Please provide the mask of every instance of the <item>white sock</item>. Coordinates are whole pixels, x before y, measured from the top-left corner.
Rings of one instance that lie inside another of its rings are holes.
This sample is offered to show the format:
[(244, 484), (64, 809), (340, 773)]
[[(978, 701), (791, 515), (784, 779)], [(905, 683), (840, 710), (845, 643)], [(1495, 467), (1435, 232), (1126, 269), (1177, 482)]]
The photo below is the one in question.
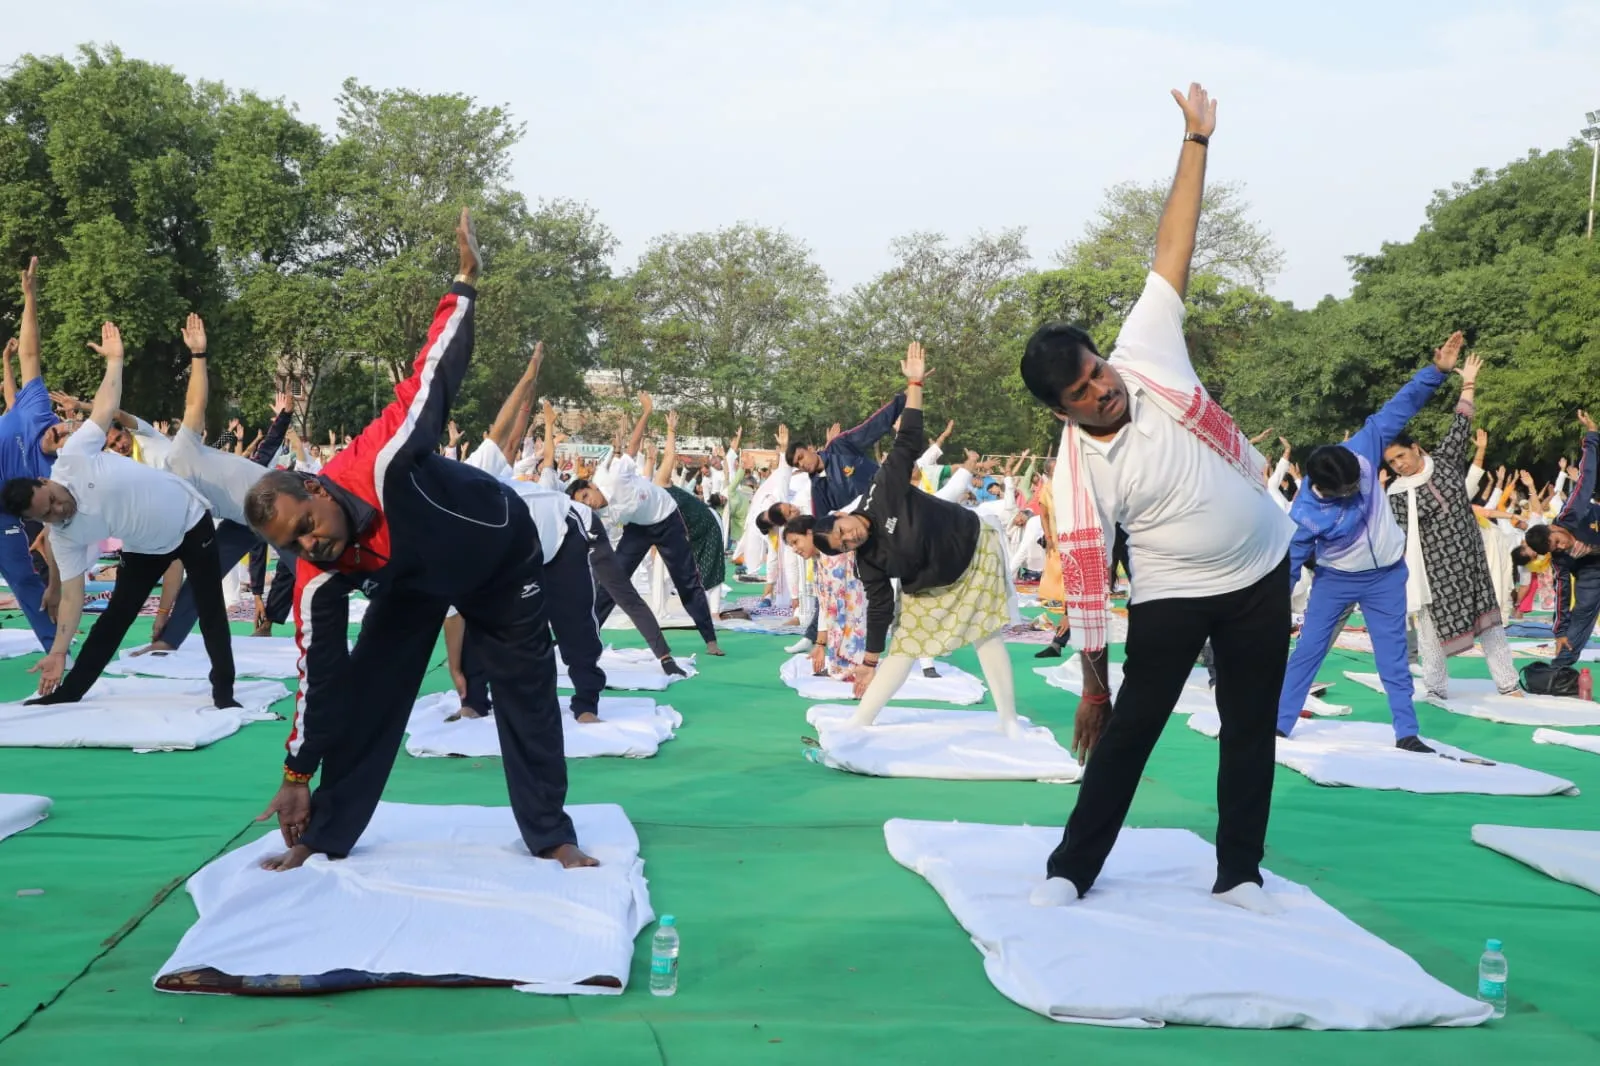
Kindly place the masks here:
[(1032, 905), (1039, 907), (1066, 906), (1078, 902), (1080, 897), (1076, 885), (1068, 879), (1056, 877), (1050, 877), (1035, 887), (1030, 894), (1030, 901)]
[(1252, 882), (1245, 882), (1225, 892), (1213, 894), (1213, 899), (1257, 914), (1272, 916), (1283, 913), (1283, 907), (1259, 885)]

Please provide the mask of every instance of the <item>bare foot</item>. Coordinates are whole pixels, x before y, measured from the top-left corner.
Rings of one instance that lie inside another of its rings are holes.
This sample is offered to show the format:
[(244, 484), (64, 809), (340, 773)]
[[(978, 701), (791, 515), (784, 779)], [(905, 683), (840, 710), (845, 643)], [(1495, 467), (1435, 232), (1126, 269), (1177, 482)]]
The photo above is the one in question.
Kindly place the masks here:
[(261, 864), (262, 869), (275, 872), (281, 872), (301, 867), (313, 853), (306, 845), (295, 845), (287, 851), (281, 854), (265, 860)]
[(151, 644), (143, 648), (137, 650), (131, 653), (134, 656), (140, 656), (149, 653), (165, 654), (176, 650), (170, 645), (161, 641), (156, 641)]
[(456, 717), (466, 719), (477, 719), (486, 717), (485, 713), (467, 706), (462, 706)]
[(590, 724), (599, 722), (600, 720), (597, 714), (593, 712), (582, 712), (575, 716), (577, 722), (581, 724)]
[(706, 646), (706, 652), (710, 655), (720, 657), (725, 656), (725, 653), (716, 642), (709, 642)]
[(540, 858), (551, 859), (560, 862), (563, 867), (567, 869), (599, 866), (598, 861), (584, 853), (574, 844), (562, 844), (553, 848), (547, 849), (539, 855)]

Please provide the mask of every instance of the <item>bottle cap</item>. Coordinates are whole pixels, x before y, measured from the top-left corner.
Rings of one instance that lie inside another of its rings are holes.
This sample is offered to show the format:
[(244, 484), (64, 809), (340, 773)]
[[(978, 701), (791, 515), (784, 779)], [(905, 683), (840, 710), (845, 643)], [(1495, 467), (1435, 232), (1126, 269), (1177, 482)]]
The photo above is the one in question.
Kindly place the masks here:
[(1497, 952), (1501, 950), (1502, 946), (1502, 942), (1497, 939), (1489, 939), (1486, 946), (1489, 951)]
[(675, 917), (671, 915), (663, 915), (660, 919), (659, 924), (664, 927), (671, 926), (675, 926)]

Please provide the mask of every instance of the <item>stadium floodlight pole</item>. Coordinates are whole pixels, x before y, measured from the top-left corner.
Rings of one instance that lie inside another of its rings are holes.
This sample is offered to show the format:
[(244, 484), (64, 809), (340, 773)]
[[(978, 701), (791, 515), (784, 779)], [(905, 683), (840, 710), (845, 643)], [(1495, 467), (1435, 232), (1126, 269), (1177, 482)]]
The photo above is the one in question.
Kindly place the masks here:
[(1591, 184), (1587, 228), (1587, 238), (1593, 240), (1596, 192), (1596, 180), (1600, 175), (1600, 110), (1586, 112), (1586, 116), (1589, 126), (1583, 130), (1583, 136), (1590, 142), (1593, 155), (1591, 174)]

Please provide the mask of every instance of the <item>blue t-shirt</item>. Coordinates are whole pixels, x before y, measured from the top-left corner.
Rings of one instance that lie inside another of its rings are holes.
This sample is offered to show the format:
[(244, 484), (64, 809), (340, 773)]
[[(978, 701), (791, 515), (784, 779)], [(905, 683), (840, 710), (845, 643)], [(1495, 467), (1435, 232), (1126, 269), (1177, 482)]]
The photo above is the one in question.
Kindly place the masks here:
[(40, 440), (45, 430), (59, 422), (42, 378), (33, 378), (18, 391), (15, 404), (0, 417), (0, 483), (16, 477), (37, 478), (49, 477), (54, 463), (54, 456), (47, 455), (40, 449)]

